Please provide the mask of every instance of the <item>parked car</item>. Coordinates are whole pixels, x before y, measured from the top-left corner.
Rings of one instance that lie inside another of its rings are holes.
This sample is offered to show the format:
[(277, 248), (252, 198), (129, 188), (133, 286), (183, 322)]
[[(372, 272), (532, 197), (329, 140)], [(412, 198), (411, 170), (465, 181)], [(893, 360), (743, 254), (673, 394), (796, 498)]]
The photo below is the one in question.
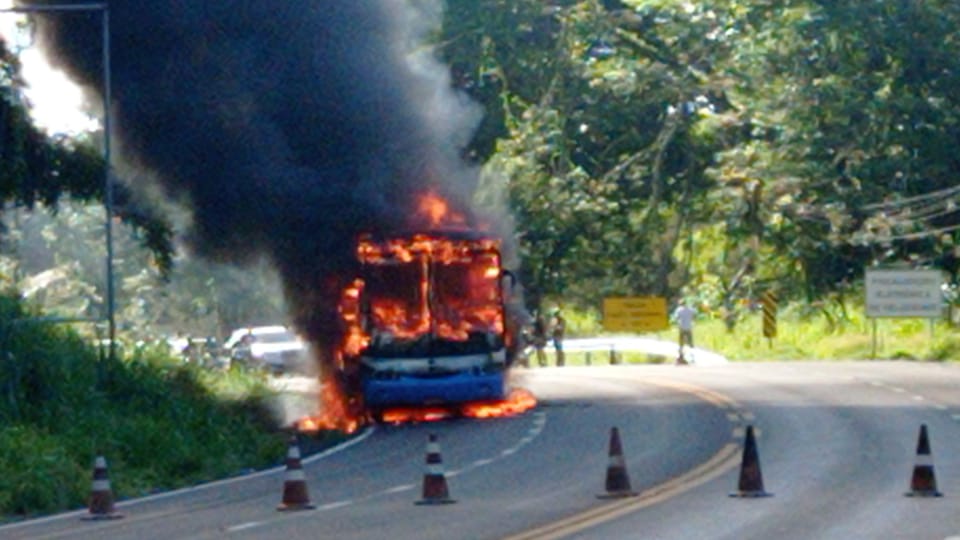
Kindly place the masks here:
[(223, 346), (232, 367), (243, 367), (253, 369), (263, 369), (275, 374), (303, 371), (310, 361), (307, 344), (287, 327), (279, 325), (242, 328), (234, 330)]

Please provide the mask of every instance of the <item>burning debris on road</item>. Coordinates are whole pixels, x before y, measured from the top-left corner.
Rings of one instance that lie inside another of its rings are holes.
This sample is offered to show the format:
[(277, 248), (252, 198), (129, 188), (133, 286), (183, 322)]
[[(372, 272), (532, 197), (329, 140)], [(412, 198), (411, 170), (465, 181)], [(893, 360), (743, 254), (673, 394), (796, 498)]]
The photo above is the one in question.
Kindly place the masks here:
[[(442, 16), (442, 2), (397, 0), (280, 2), (259, 0), (181, 2), (173, 0), (109, 0), (115, 169), (139, 193), (161, 192), (191, 209), (190, 246), (199, 256), (238, 263), (266, 257), (279, 269), (292, 319), (318, 354), (331, 425), (346, 430), (358, 422), (356, 407), (365, 382), (362, 359), (369, 346), (371, 319), (385, 316), (386, 304), (358, 305), (354, 320), (344, 316), (346, 304), (370, 280), (364, 273), (374, 255), (360, 238), (396, 236), (398, 231), (433, 231), (439, 226), (475, 229), (479, 221), (469, 203), (476, 177), (458, 158), (478, 118), (477, 108), (451, 90), (447, 69), (417, 47), (425, 33)], [(491, 400), (503, 393), (495, 378), (511, 362), (502, 311), (504, 302), (499, 250), (494, 267), (483, 249), (470, 248), (466, 263), (416, 255), (414, 263), (379, 265), (417, 275), (419, 308), (438, 312), (408, 312), (388, 325), (395, 331), (414, 320), (423, 335), (456, 334), (477, 346), (452, 364), (482, 379)], [(99, 103), (102, 86), (101, 20), (98, 13), (35, 13), (38, 40), (53, 65), (63, 69)], [(475, 312), (484, 328), (445, 328), (437, 314), (448, 306), (430, 305), (425, 294), (444, 284), (434, 278), (443, 270), (454, 280), (483, 282), (486, 308)], [(438, 340), (425, 355), (400, 354), (385, 360), (392, 368), (372, 368), (376, 380), (418, 375), (414, 365), (422, 360), (435, 378)], [(83, 0), (17, 0), (16, 4), (33, 6), (81, 4)]]

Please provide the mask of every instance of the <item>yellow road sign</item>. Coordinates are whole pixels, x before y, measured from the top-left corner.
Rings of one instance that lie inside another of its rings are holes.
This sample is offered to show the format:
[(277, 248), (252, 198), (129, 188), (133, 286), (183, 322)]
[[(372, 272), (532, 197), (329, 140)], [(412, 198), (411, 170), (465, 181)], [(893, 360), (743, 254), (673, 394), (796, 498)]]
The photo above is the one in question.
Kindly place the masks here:
[(665, 297), (609, 297), (603, 299), (603, 326), (606, 331), (642, 333), (663, 330), (669, 327)]

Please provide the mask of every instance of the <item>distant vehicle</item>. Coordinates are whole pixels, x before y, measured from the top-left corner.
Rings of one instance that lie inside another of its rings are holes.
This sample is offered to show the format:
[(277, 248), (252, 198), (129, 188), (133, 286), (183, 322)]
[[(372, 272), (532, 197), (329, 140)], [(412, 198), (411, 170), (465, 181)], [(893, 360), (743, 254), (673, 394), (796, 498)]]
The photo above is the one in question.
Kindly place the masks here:
[(251, 369), (262, 369), (274, 374), (302, 371), (307, 365), (309, 358), (306, 343), (285, 326), (275, 325), (243, 328), (235, 330), (224, 344), (224, 349), (229, 358), (232, 367), (243, 367)]

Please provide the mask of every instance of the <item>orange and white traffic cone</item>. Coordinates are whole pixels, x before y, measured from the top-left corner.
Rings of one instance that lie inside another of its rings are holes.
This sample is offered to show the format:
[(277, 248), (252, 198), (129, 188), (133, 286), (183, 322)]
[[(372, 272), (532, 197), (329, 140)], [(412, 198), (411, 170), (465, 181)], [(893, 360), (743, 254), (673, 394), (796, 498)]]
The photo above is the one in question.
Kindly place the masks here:
[(626, 467), (618, 427), (611, 428), (609, 443), (609, 464), (606, 472), (605, 487), (606, 493), (596, 496), (602, 499), (632, 497), (638, 494), (632, 490)]
[(98, 520), (117, 519), (124, 516), (114, 511), (114, 500), (108, 475), (106, 459), (101, 455), (97, 455), (95, 459), (92, 481), (92, 487), (88, 507), (88, 513), (81, 518), (85, 520)]
[(758, 454), (757, 445), (755, 439), (753, 426), (751, 425), (746, 427), (746, 434), (742, 458), (742, 462), (741, 471), (738, 483), (738, 491), (730, 493), (730, 497), (751, 498), (756, 498), (772, 496), (772, 494), (765, 491), (764, 488), (761, 469)]
[(310, 502), (304, 473), (301, 462), (301, 456), (296, 435), (292, 435), (289, 440), (286, 461), (286, 473), (281, 504), (276, 509), (280, 511), (306, 510), (316, 508)]
[(928, 497), (941, 497), (942, 493), (938, 491), (935, 476), (930, 444), (927, 431), (927, 427), (924, 423), (920, 429), (918, 440), (916, 455), (916, 460), (911, 480), (910, 491), (904, 494), (907, 496)]
[(423, 505), (451, 504), (457, 502), (450, 498), (443, 468), (442, 458), (436, 434), (429, 434), (426, 450), (426, 469), (423, 479), (422, 498), (414, 504)]

